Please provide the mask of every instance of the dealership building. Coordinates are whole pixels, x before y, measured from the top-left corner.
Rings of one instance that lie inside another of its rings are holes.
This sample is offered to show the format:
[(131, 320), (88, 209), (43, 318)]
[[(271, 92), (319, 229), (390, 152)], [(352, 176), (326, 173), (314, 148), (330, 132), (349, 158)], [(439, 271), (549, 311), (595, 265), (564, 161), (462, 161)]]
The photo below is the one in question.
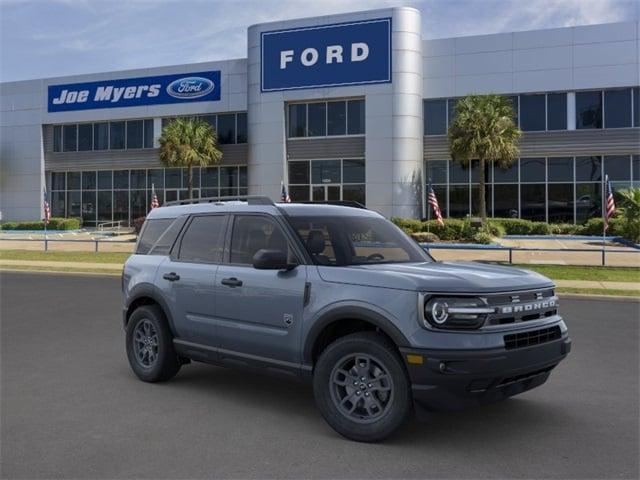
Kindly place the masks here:
[(512, 99), (518, 124), (523, 131), (518, 161), (506, 171), (496, 167), (486, 172), (486, 198), (489, 215), (576, 223), (601, 213), (602, 178), (607, 174), (615, 188), (640, 186), (640, 60), (639, 21), (431, 40), (424, 40), (420, 11), (409, 7), (377, 10), (253, 25), (247, 29), (247, 58), (145, 69), (0, 83), (0, 208), (3, 220), (30, 220), (43, 217), (43, 193), (46, 189), (54, 216), (83, 217), (85, 227), (118, 220), (126, 224), (148, 212), (153, 187), (161, 203), (187, 197), (185, 170), (162, 167), (157, 143), (165, 124), (178, 116), (200, 117), (215, 127), (223, 156), (219, 165), (194, 169), (194, 195), (207, 198), (265, 195), (278, 201), (283, 181), (293, 201), (356, 200), (386, 216), (425, 217), (425, 186), (430, 180), (445, 216), (458, 217), (476, 213), (479, 201), (478, 170), (473, 163), (467, 170), (450, 160), (446, 130), (454, 117), (457, 99), (468, 94), (500, 93)]

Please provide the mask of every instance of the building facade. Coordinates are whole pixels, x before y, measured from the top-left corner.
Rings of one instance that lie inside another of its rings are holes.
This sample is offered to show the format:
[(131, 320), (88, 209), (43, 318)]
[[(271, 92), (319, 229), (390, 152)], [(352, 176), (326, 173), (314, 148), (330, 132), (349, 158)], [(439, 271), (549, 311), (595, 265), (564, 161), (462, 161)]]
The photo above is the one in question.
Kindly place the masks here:
[(200, 117), (215, 127), (224, 157), (219, 165), (194, 170), (194, 195), (202, 197), (231, 197), (262, 194), (279, 200), (283, 181), (294, 201), (355, 200), (388, 216), (425, 217), (424, 184), (432, 182), (445, 216), (461, 217), (478, 212), (478, 172), (473, 164), (466, 170), (449, 159), (446, 130), (454, 115), (456, 99), (471, 93), (498, 93), (512, 98), (518, 124), (523, 131), (519, 159), (509, 170), (488, 169), (486, 197), (489, 215), (574, 223), (601, 214), (602, 177), (607, 173), (616, 188), (640, 185), (640, 75), (639, 22), (630, 22), (434, 40), (423, 40), (420, 11), (410, 8), (395, 8), (255, 25), (247, 29), (247, 59), (5, 83), (0, 84), (0, 208), (4, 220), (30, 220), (42, 217), (43, 191), (47, 191), (54, 216), (81, 217), (87, 227), (118, 220), (126, 224), (147, 213), (153, 189), (161, 202), (186, 198), (186, 175), (183, 169), (162, 167), (158, 155), (158, 139), (165, 124), (177, 116)]

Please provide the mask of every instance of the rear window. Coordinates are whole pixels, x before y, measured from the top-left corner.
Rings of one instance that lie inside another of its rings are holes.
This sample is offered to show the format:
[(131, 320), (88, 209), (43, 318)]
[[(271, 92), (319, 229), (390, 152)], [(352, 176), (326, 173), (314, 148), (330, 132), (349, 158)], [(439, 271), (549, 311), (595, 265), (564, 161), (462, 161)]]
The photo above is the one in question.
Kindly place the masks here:
[(147, 254), (151, 248), (174, 220), (172, 217), (167, 219), (155, 219), (147, 220), (141, 233), (138, 243), (136, 254)]

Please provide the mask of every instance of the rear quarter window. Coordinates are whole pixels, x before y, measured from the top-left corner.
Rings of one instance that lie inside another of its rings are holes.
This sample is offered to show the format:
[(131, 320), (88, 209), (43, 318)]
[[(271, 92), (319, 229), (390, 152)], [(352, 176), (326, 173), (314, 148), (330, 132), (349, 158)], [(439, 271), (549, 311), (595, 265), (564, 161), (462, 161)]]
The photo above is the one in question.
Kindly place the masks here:
[(155, 243), (174, 221), (176, 219), (170, 218), (165, 219), (151, 219), (146, 221), (140, 235), (140, 236), (135, 254), (147, 254)]

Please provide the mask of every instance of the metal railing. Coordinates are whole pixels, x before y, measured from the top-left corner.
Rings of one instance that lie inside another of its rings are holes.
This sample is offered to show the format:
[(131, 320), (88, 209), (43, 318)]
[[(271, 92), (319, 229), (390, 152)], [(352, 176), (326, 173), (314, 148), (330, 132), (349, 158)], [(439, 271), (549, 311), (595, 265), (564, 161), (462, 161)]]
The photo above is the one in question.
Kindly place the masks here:
[(115, 227), (117, 233), (120, 233), (121, 226), (122, 222), (122, 220), (116, 220), (118, 221), (103, 222), (98, 224), (97, 226), (97, 230), (100, 231), (104, 231), (106, 227), (111, 227), (111, 228)]
[(606, 267), (606, 253), (613, 253), (640, 254), (640, 250), (633, 249), (599, 248), (583, 249), (575, 248), (549, 248), (527, 247), (517, 247), (490, 245), (476, 245), (472, 244), (468, 245), (432, 245), (421, 243), (421, 247), (427, 251), (432, 250), (467, 250), (490, 251), (504, 251), (508, 253), (508, 263), (513, 265), (513, 252), (540, 252), (569, 253), (600, 253), (601, 257), (601, 265)]
[(43, 238), (38, 239), (30, 238), (0, 238), (0, 241), (21, 242), (39, 242), (44, 243), (44, 252), (49, 251), (49, 243), (85, 243), (94, 244), (94, 252), (99, 253), (99, 244), (104, 243), (112, 245), (117, 244), (115, 245), (121, 244), (134, 246), (135, 242), (124, 240), (119, 240), (115, 241), (109, 240), (102, 240), (97, 238), (87, 239), (76, 239), (72, 240), (68, 239), (62, 239), (48, 238)]

